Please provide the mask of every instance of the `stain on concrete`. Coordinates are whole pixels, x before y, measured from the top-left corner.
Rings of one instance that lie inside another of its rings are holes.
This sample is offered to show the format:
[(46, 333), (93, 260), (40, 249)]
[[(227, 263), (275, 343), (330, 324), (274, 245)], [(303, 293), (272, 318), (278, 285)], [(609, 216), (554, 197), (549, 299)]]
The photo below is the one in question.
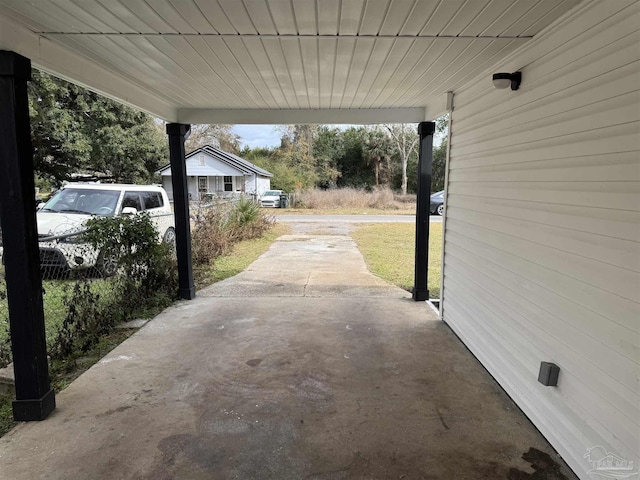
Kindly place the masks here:
[(101, 414), (99, 414), (95, 417), (100, 417), (112, 415), (116, 413), (121, 413), (133, 407), (130, 405), (125, 405), (127, 406), (123, 406), (113, 409), (109, 410)]
[(561, 467), (557, 461), (552, 458), (549, 454), (532, 447), (522, 455), (522, 459), (531, 464), (535, 473), (529, 473), (513, 468), (509, 470), (508, 480), (567, 480), (566, 476), (562, 474)]
[(259, 365), (262, 361), (262, 359), (251, 359), (246, 362), (246, 364), (252, 367), (255, 367)]
[[(162, 454), (162, 459), (165, 466), (170, 467), (179, 465), (182, 474), (202, 472), (215, 472), (224, 460), (225, 454), (224, 449), (219, 445), (214, 450), (214, 446), (204, 438), (190, 434), (177, 434), (165, 438), (160, 441), (158, 448)], [(163, 469), (165, 474), (170, 473)]]
[(446, 422), (439, 408), (437, 407), (436, 406), (436, 411), (442, 424), (442, 425), (445, 429), (446, 430), (450, 430), (450, 428)]

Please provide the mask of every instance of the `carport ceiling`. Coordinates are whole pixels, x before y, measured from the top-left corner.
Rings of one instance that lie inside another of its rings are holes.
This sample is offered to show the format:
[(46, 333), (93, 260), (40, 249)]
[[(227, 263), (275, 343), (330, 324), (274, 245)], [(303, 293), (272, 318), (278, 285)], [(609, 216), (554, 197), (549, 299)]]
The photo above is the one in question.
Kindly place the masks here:
[(165, 120), (192, 123), (368, 123), (395, 121), (419, 121), (432, 118), (443, 111), (447, 91), (454, 91), (495, 65), (579, 2), (573, 0), (79, 0), (0, 0), (0, 49), (15, 51), (30, 58), (35, 66), (149, 112)]

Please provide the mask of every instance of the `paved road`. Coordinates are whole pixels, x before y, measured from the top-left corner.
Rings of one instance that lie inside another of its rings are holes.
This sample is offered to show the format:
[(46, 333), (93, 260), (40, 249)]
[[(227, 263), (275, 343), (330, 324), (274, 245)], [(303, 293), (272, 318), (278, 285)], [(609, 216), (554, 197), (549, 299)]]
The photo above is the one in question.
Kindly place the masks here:
[[(352, 223), (415, 223), (415, 216), (411, 215), (369, 215), (365, 214), (357, 215), (314, 215), (282, 214), (276, 214), (278, 221), (285, 223)], [(437, 215), (430, 216), (430, 222), (435, 223), (442, 223), (442, 217)]]

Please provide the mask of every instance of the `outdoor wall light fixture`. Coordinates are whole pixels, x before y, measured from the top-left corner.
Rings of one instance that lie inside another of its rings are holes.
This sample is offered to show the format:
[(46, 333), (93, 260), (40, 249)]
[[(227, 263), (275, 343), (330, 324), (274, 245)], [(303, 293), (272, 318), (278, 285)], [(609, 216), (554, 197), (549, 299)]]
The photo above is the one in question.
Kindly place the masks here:
[(521, 83), (522, 76), (520, 71), (512, 73), (495, 73), (492, 78), (494, 87), (497, 89), (505, 89), (510, 86), (512, 91), (518, 90)]

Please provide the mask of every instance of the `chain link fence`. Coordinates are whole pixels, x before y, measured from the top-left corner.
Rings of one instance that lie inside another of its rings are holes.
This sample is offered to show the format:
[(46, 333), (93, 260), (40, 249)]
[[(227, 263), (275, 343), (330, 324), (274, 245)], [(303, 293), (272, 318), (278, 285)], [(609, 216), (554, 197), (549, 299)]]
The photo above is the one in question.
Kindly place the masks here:
[[(89, 239), (102, 234), (85, 225), (77, 226), (60, 223), (51, 233), (39, 235), (39, 256), (42, 278), (44, 311), (47, 342), (50, 351), (55, 350), (54, 344), (58, 339), (60, 331), (70, 316), (70, 311), (84, 300), (79, 295), (80, 285), (86, 297), (106, 305), (118, 304), (118, 299), (114, 297), (121, 294), (121, 277), (132, 274), (131, 264), (139, 261), (135, 258), (147, 253), (135, 243), (141, 239), (139, 231), (127, 236), (120, 232), (113, 235), (113, 241), (102, 242), (102, 247), (96, 248)], [(2, 261), (0, 268), (0, 369), (10, 361), (9, 320), (4, 260), (5, 250), (0, 244), (0, 254)], [(167, 244), (172, 251), (171, 256), (175, 254), (175, 233), (173, 213), (149, 214), (145, 212), (144, 216), (155, 231), (153, 240), (158, 244)], [(116, 223), (117, 228), (123, 230), (122, 223)], [(144, 304), (144, 298), (139, 301)]]

